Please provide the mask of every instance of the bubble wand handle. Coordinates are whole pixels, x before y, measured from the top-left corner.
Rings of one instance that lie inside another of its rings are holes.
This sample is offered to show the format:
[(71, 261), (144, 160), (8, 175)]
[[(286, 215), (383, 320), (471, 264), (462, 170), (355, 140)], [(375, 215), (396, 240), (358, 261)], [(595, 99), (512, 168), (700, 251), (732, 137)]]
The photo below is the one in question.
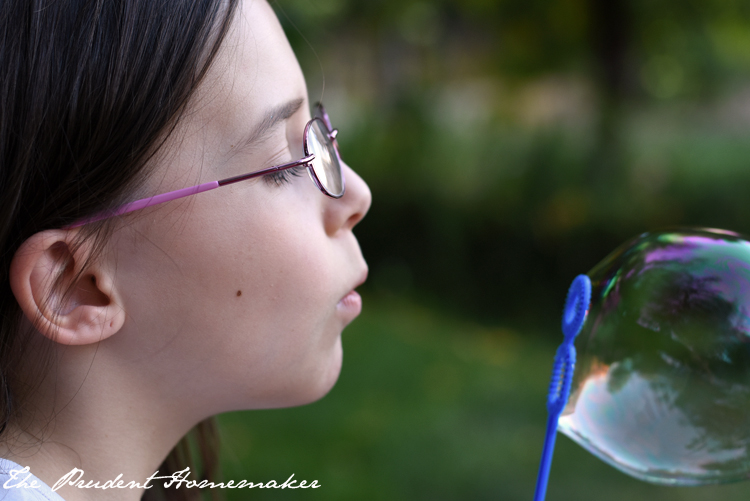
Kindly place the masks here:
[(569, 289), (563, 314), (562, 327), (564, 338), (563, 343), (559, 346), (555, 356), (547, 400), (548, 418), (546, 433), (535, 492), (534, 501), (543, 501), (545, 498), (557, 431), (559, 417), (568, 401), (576, 359), (576, 352), (573, 342), (582, 328), (588, 312), (591, 296), (591, 281), (586, 275), (579, 275), (574, 280)]

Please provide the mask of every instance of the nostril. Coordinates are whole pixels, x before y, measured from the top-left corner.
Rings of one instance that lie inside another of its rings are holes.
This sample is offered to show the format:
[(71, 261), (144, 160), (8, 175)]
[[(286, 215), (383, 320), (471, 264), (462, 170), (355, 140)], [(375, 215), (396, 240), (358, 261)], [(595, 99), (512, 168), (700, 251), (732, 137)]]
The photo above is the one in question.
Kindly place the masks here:
[(365, 213), (361, 212), (351, 215), (344, 226), (348, 229), (351, 229), (359, 223), (364, 217)]

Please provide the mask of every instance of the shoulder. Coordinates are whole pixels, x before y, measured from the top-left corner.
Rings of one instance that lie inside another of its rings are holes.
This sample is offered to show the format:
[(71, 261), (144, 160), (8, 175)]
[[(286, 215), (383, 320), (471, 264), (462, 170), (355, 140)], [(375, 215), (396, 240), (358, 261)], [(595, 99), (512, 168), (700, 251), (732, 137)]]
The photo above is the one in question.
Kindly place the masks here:
[(0, 458), (0, 501), (64, 501), (64, 499), (55, 492), (46, 484), (38, 478), (29, 472), (28, 468), (25, 468), (14, 462), (6, 459)]

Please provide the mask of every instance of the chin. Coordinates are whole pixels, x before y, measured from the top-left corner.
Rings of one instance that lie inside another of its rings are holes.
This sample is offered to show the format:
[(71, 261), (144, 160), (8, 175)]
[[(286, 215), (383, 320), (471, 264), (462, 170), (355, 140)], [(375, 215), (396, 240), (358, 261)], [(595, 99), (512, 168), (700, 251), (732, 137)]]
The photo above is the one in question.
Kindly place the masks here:
[[(273, 386), (266, 386), (262, 389), (258, 388), (243, 399), (244, 404), (234, 401), (239, 405), (221, 411), (284, 408), (306, 405), (321, 399), (332, 389), (338, 379), (341, 370), (343, 353), (340, 335), (324, 356), (310, 364), (310, 368), (301, 370), (295, 374), (291, 374), (286, 370), (282, 370), (288, 378), (277, 380)], [(270, 380), (275, 380), (272, 375)], [(260, 394), (255, 391), (261, 390)]]
[(225, 396), (230, 397), (233, 403), (227, 407), (214, 412), (215, 414), (233, 411), (284, 408), (306, 405), (321, 399), (332, 389), (338, 379), (341, 370), (343, 353), (340, 336), (321, 359), (311, 364), (310, 368), (301, 370), (293, 375), (288, 369), (282, 369), (280, 374), (270, 375), (259, 380), (266, 380), (267, 384), (252, 389), (242, 397), (237, 399), (238, 394), (228, 390)]
[(300, 386), (300, 392), (292, 398), (290, 402), (283, 407), (288, 407), (304, 405), (312, 403), (321, 399), (330, 392), (338, 379), (342, 367), (343, 351), (341, 341), (341, 337), (339, 336), (329, 355), (325, 361), (314, 376), (309, 376), (304, 380)]
[(314, 387), (310, 388), (309, 398), (304, 402), (300, 403), (296, 405), (305, 405), (319, 400), (327, 395), (331, 390), (338, 380), (341, 373), (341, 365), (343, 360), (344, 352), (341, 343), (341, 336), (338, 337), (326, 364), (321, 369), (319, 376), (315, 379), (315, 383)]

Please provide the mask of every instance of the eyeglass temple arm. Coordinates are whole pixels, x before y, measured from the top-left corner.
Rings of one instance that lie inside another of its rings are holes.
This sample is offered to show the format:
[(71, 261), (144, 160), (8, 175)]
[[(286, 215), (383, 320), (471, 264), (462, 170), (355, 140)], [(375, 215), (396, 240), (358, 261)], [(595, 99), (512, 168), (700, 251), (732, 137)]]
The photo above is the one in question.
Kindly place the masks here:
[(137, 210), (207, 191), (223, 186), (270, 173), (308, 164), (316, 157), (313, 153), (296, 161), (271, 167), (246, 174), (181, 189), (128, 203), (121, 206), (111, 212), (104, 212), (87, 219), (79, 221), (65, 227), (65, 229), (70, 229), (111, 217), (122, 215)]
[(219, 187), (230, 184), (260, 176), (273, 172), (310, 164), (314, 160), (315, 156), (313, 153), (298, 160), (284, 164), (271, 167), (250, 173), (237, 176), (217, 181)]

